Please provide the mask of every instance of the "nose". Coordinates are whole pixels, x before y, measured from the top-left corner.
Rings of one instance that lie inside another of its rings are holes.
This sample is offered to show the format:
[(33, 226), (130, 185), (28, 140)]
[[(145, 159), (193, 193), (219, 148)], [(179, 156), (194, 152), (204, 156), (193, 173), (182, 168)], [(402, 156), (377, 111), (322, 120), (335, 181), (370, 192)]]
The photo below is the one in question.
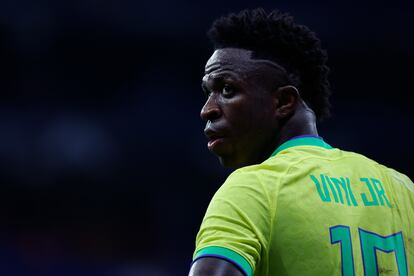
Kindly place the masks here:
[(211, 94), (208, 98), (206, 102), (202, 108), (200, 114), (201, 119), (206, 121), (208, 120), (212, 121), (220, 117), (221, 115), (221, 110), (219, 105), (217, 104), (216, 99), (215, 99), (213, 94)]

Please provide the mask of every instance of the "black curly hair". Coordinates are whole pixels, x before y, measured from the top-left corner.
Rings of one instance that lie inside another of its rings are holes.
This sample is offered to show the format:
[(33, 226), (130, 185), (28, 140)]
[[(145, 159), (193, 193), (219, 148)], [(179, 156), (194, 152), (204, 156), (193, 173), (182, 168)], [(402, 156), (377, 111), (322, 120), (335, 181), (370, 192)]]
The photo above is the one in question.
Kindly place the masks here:
[(287, 76), (289, 83), (297, 87), (303, 99), (312, 109), (319, 120), (330, 116), (330, 106), (329, 97), (331, 93), (328, 78), (329, 69), (326, 64), (327, 58), (327, 52), (321, 48), (321, 43), (314, 32), (304, 25), (295, 24), (293, 17), (286, 13), (282, 13), (277, 10), (267, 13), (263, 8), (258, 8), (253, 10), (244, 10), (236, 14), (232, 13), (226, 16), (216, 19), (208, 32), (208, 36), (213, 44), (215, 49), (226, 48), (240, 48), (253, 51), (253, 58), (266, 58), (284, 67), (287, 72)]

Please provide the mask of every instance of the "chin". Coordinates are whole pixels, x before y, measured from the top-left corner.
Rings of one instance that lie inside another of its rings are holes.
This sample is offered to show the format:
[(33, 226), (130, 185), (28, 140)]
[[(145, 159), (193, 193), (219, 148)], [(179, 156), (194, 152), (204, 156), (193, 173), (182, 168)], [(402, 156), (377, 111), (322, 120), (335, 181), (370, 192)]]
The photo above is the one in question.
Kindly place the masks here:
[(241, 162), (238, 162), (238, 161), (231, 158), (227, 158), (222, 156), (218, 156), (220, 163), (223, 167), (233, 169), (237, 169), (243, 167), (248, 165)]

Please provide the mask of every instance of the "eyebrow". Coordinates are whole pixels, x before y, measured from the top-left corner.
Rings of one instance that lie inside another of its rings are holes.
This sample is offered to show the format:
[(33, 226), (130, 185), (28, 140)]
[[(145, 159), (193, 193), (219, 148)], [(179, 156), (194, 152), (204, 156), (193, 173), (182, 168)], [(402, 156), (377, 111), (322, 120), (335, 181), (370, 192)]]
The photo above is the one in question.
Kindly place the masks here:
[(207, 80), (202, 79), (201, 84), (202, 89), (204, 92), (208, 92), (210, 90), (207, 85), (207, 82), (210, 81), (216, 82), (218, 81), (222, 81), (228, 78), (229, 77), (232, 79), (237, 80), (241, 80), (236, 75), (230, 72), (218, 72), (220, 73), (209, 74), (205, 74), (209, 76), (208, 77)]
[(235, 73), (231, 72), (217, 72), (219, 73), (208, 74), (208, 79), (219, 80), (219, 79), (223, 79), (229, 77), (233, 78), (234, 79), (239, 79)]
[[(203, 77), (202, 81), (202, 85), (203, 87), (207, 87), (206, 83), (210, 81), (211, 81), (215, 82), (224, 80), (229, 78), (238, 81), (236, 80), (241, 80), (241, 79), (231, 72), (220, 72), (218, 73), (211, 74), (207, 74)], [(205, 78), (207, 75), (207, 79), (205, 81)]]

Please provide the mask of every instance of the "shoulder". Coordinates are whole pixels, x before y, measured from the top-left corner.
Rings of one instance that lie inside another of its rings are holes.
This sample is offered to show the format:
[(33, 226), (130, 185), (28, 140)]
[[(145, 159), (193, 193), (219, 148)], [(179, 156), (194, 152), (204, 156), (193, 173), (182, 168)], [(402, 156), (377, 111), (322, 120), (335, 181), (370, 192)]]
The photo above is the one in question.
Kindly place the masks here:
[[(302, 166), (306, 165), (313, 166), (317, 166), (317, 167), (326, 165), (331, 164), (354, 167), (356, 166), (373, 167), (371, 168), (378, 167), (380, 164), (374, 160), (362, 154), (337, 148), (333, 148), (327, 149), (318, 147), (306, 146), (300, 146), (302, 147), (297, 147), (284, 152), (281, 152), (279, 158), (284, 157), (284, 161), (289, 168), (297, 166)], [(270, 160), (267, 162), (274, 162), (277, 160)]]
[(275, 156), (273, 156), (258, 164), (248, 166), (238, 169), (231, 174), (228, 178), (241, 177), (251, 177), (260, 178), (270, 173), (272, 175), (285, 173), (294, 162), (302, 158), (296, 155), (292, 154), (294, 151), (287, 154), (282, 154)]
[(397, 183), (401, 185), (409, 190), (414, 193), (414, 184), (412, 180), (406, 175), (394, 169), (387, 167), (383, 165), (379, 165), (388, 178), (391, 182)]
[(393, 168), (391, 168), (372, 159), (366, 156), (359, 153), (348, 151), (341, 150), (343, 156), (351, 162), (356, 166), (360, 166), (362, 165), (369, 166), (379, 171), (384, 175), (391, 180), (393, 180), (399, 182), (409, 183), (413, 183), (411, 179), (408, 176), (401, 172)]
[(225, 181), (215, 194), (212, 201), (216, 201), (225, 198), (228, 200), (231, 199), (239, 202), (245, 204), (249, 198), (259, 198), (261, 199), (266, 196), (267, 193), (263, 184), (263, 169), (253, 168), (256, 166), (250, 166), (238, 169), (229, 175)]
[(334, 149), (325, 152), (325, 154), (321, 154), (315, 158), (332, 160), (333, 161), (338, 161), (343, 167), (353, 168), (353, 170), (359, 170), (375, 172), (385, 177), (392, 182), (399, 183), (408, 188), (414, 193), (414, 185), (411, 179), (406, 175), (400, 172), (395, 169), (388, 167), (362, 154), (350, 151), (343, 150), (334, 148)]
[(239, 189), (254, 189), (258, 191), (266, 189), (267, 184), (270, 180), (275, 185), (275, 179), (280, 179), (287, 171), (292, 161), (284, 156), (282, 157), (274, 157), (270, 158), (262, 163), (248, 166), (240, 168), (236, 170), (228, 176), (226, 180), (220, 189), (220, 190)]

